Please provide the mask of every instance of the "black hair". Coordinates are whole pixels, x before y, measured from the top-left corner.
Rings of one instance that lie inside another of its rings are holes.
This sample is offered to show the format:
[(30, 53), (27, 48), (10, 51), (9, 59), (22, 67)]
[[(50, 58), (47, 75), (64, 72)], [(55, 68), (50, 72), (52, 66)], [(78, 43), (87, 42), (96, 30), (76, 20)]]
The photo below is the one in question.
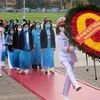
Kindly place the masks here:
[(5, 32), (7, 32), (9, 28), (9, 25), (5, 25), (4, 29), (5, 27)]
[(23, 25), (24, 27), (26, 23), (27, 25), (27, 20), (25, 19), (23, 19)]
[(18, 31), (18, 27), (21, 26), (22, 27), (22, 31), (21, 32), (23, 31), (23, 26), (19, 24), (18, 26), (17, 24), (16, 31), (17, 33)]
[(8, 35), (10, 35), (10, 31), (12, 28), (14, 30), (14, 34), (15, 32), (14, 28), (13, 28), (12, 27), (8, 29)]
[(18, 25), (16, 23), (13, 28), (15, 29), (15, 27), (16, 29)]
[(52, 21), (51, 20), (47, 20), (43, 23), (46, 24), (48, 22), (50, 22), (52, 25)]
[(14, 22), (13, 18), (12, 21), (13, 22)]
[(28, 21), (25, 19), (23, 19), (23, 21)]
[(30, 27), (30, 23), (31, 23), (29, 19), (27, 22)]
[(20, 24), (16, 27), (18, 28), (20, 25), (22, 28), (24, 27)]
[(24, 27), (26, 25), (30, 26), (29, 25), (28, 23), (24, 23), (23, 26)]
[(35, 23), (34, 19), (33, 22), (34, 23)]
[(32, 24), (29, 30), (32, 31), (34, 28), (35, 30), (35, 24)]
[(27, 20), (25, 19), (23, 19), (23, 22), (27, 23)]
[(12, 20), (9, 20), (10, 23), (12, 23)]
[(36, 22), (35, 24), (35, 28), (36, 30), (36, 25), (39, 23), (40, 25), (40, 29), (41, 27), (41, 23), (39, 22)]
[(46, 20), (43, 25), (43, 29), (45, 29), (45, 26), (47, 22), (50, 22), (51, 23), (51, 27), (49, 28), (52, 28), (52, 21), (50, 20)]
[(18, 24), (19, 20), (17, 19), (15, 19)]
[(5, 25), (3, 23), (3, 21), (4, 20), (0, 19), (0, 26), (1, 26)]

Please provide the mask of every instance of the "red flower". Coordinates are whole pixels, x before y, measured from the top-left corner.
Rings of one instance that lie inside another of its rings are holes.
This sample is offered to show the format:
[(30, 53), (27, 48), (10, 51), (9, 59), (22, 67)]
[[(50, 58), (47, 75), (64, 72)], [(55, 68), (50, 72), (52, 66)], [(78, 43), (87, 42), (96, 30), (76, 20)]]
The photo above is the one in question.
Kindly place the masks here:
[[(93, 11), (82, 11), (84, 12), (80, 12), (76, 14), (72, 17), (70, 29), (72, 33), (72, 36), (75, 37), (79, 34), (77, 30), (77, 26), (76, 23), (77, 25), (77, 20), (79, 16), (85, 13), (93, 13), (100, 16), (100, 14)], [(84, 44), (80, 45), (83, 49), (84, 50), (89, 53), (94, 54), (92, 55), (96, 56), (100, 55), (100, 52), (98, 51), (96, 51), (89, 47), (83, 43)], [(100, 42), (100, 31), (97, 32), (92, 36), (91, 37), (92, 40), (96, 42)], [(87, 27), (94, 22), (95, 22), (95, 20), (91, 18), (90, 18), (86, 20), (86, 27)]]

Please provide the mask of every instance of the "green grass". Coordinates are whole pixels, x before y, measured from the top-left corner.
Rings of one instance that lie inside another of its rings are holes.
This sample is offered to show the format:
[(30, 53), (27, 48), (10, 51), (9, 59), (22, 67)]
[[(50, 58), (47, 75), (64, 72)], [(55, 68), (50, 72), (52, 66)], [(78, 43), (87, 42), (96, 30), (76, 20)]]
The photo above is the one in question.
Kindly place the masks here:
[[(64, 16), (65, 16), (65, 13), (26, 13), (26, 19), (32, 20), (31, 21), (32, 23), (33, 20), (38, 21), (43, 21), (44, 17), (47, 16), (48, 18), (48, 19), (52, 20), (53, 23), (56, 23), (56, 21), (59, 17)], [(23, 13), (0, 13), (0, 18), (2, 18), (4, 20), (19, 19), (20, 22), (22, 22), (23, 17)]]

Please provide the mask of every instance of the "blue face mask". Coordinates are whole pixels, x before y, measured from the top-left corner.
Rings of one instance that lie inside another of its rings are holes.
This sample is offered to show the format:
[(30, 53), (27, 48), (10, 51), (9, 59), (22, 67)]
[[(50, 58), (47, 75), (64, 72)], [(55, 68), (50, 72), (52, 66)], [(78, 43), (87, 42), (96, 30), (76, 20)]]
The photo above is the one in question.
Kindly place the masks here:
[(13, 29), (11, 32), (10, 30), (10, 34), (13, 35), (14, 33)]
[(29, 29), (30, 28), (24, 28), (24, 32), (27, 32)]
[(51, 26), (51, 24), (46, 24), (45, 27), (49, 29)]
[(36, 25), (36, 29), (40, 29), (41, 26), (40, 25)]

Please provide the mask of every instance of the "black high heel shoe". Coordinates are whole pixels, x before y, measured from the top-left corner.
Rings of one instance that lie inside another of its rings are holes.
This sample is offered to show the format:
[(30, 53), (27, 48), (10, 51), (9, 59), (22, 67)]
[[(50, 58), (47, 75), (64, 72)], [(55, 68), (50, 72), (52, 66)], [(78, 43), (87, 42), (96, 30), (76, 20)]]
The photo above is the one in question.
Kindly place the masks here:
[(45, 72), (46, 76), (48, 73), (46, 70)]
[(50, 71), (51, 74), (55, 74), (55, 72), (54, 71)]

